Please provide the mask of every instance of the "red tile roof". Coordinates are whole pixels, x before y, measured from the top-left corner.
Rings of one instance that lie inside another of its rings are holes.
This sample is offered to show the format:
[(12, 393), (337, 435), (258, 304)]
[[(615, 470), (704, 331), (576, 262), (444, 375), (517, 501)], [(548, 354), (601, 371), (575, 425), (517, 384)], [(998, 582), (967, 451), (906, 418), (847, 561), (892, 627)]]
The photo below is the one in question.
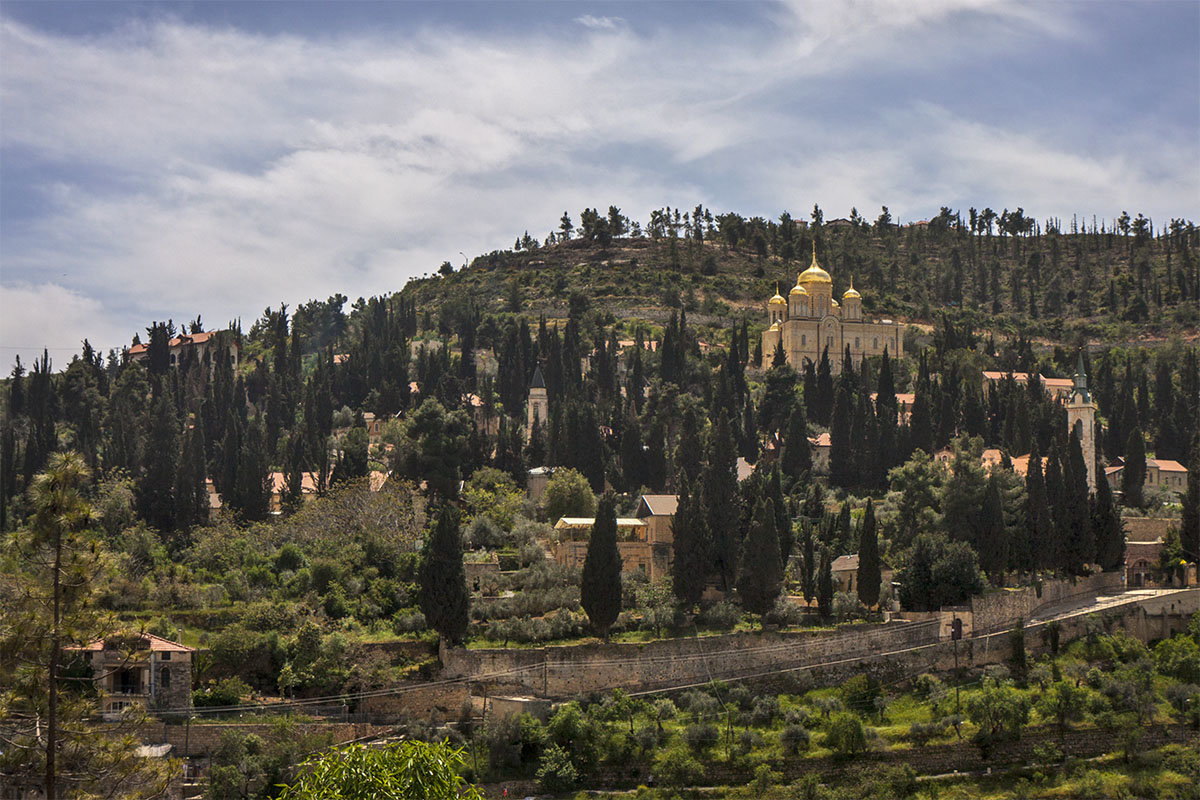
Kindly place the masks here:
[[(188, 346), (204, 343), (214, 336), (219, 331), (210, 331), (191, 334), (182, 334), (170, 340), (169, 345), (170, 348), (176, 348), (187, 345)], [(132, 355), (147, 352), (148, 348), (148, 344), (144, 343), (140, 343), (131, 346), (128, 352)], [(234, 343), (236, 346), (236, 339)]]
[[(149, 646), (149, 650), (157, 652), (194, 652), (196, 648), (189, 647), (150, 633), (134, 634)], [(85, 646), (71, 649), (86, 651), (101, 651), (105, 649), (105, 639), (99, 639)]]

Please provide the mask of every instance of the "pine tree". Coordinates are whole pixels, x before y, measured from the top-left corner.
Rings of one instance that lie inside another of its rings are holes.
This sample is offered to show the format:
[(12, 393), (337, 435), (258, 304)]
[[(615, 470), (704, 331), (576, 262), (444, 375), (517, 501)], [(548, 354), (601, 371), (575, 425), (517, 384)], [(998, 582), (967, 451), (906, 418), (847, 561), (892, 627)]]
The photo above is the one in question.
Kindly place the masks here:
[(674, 559), (672, 563), (672, 586), (675, 596), (684, 607), (691, 608), (700, 600), (706, 585), (706, 576), (710, 559), (708, 553), (709, 538), (706, 519), (699, 492), (693, 490), (693, 485), (685, 479), (680, 487), (676, 514), (672, 521)]
[(1140, 427), (1134, 426), (1130, 431), (1125, 450), (1126, 454), (1122, 474), (1123, 503), (1127, 506), (1140, 509), (1145, 506), (1144, 493), (1144, 484), (1146, 472), (1145, 442)]
[(863, 604), (870, 608), (878, 604), (882, 577), (875, 517), (872, 500), (868, 499), (862, 523), (859, 530), (858, 566), (857, 575), (858, 597)]
[(822, 548), (820, 562), (817, 592), (818, 611), (822, 618), (827, 618), (831, 615), (834, 590), (832, 572), (832, 557), (828, 548)]
[(712, 559), (711, 572), (715, 573), (723, 590), (732, 588), (736, 575), (738, 549), (741, 536), (739, 531), (741, 516), (736, 469), (736, 453), (728, 419), (719, 412), (709, 434), (708, 457), (702, 480), (702, 498), (707, 520), (707, 525), (712, 544), (710, 554)]
[(808, 439), (807, 428), (803, 405), (797, 401), (793, 406), (789, 417), (780, 460), (780, 466), (789, 486), (802, 479), (812, 468), (811, 444)]
[(1098, 483), (1096, 492), (1092, 500), (1091, 516), (1093, 529), (1095, 533), (1097, 552), (1097, 562), (1104, 571), (1111, 571), (1120, 568), (1124, 562), (1125, 544), (1125, 530), (1120, 514), (1114, 503), (1111, 489), (1106, 480), (1101, 479)]
[(616, 501), (612, 493), (606, 493), (598, 503), (595, 521), (590, 534), (587, 551), (581, 575), (580, 602), (593, 627), (603, 638), (607, 639), (609, 629), (621, 611), (621, 579), (622, 561), (617, 544)]
[(756, 504), (750, 529), (743, 543), (737, 581), (737, 590), (744, 609), (762, 616), (771, 611), (782, 587), (783, 574), (773, 500), (767, 497)]
[(437, 514), (436, 520), (424, 546), (418, 575), (420, 590), (420, 606), (428, 624), (449, 644), (460, 644), (469, 626), (469, 597), (464, 566), (458, 511), (449, 503), (444, 503)]

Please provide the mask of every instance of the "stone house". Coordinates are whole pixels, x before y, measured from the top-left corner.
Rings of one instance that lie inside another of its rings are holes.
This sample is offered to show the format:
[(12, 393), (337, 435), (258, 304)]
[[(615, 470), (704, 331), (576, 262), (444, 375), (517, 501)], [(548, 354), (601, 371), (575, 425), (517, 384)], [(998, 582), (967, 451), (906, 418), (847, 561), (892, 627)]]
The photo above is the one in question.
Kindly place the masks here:
[[(668, 573), (670, 564), (660, 559), (656, 565), (654, 547), (648, 538), (648, 524), (639, 518), (617, 518), (618, 550), (622, 560), (622, 573), (629, 574), (641, 572), (653, 580)], [(595, 520), (590, 518), (563, 517), (555, 524), (556, 540), (551, 549), (556, 562), (568, 567), (582, 568), (586, 557), (589, 536)]]
[(77, 649), (90, 662), (100, 701), (101, 712), (105, 717), (120, 714), (127, 706), (140, 705), (152, 710), (163, 709), (185, 709), (191, 707), (192, 664), (196, 649), (150, 633), (128, 633), (114, 635)]
[[(229, 331), (212, 331), (190, 334), (182, 333), (169, 341), (169, 362), (173, 368), (194, 355), (197, 362), (201, 362), (206, 354), (211, 352), (215, 363), (216, 353), (223, 343), (229, 354), (232, 366), (236, 369), (238, 365), (240, 349), (235, 337)], [(145, 343), (139, 343), (131, 346), (128, 351), (129, 359), (143, 363), (149, 358), (149, 346)]]
[[(1147, 458), (1144, 485), (1145, 490), (1157, 489), (1173, 492), (1182, 493), (1187, 490), (1188, 479), (1187, 468), (1178, 461), (1166, 459)], [(1115, 463), (1104, 470), (1105, 477), (1113, 489), (1120, 490), (1122, 483), (1124, 466), (1120, 458)]]
[[(859, 565), (859, 554), (841, 555), (832, 562), (831, 569), (835, 592), (857, 593), (858, 586), (857, 582), (858, 578), (857, 573)], [(894, 573), (893, 569), (885, 565), (881, 565), (881, 588), (891, 585)]]

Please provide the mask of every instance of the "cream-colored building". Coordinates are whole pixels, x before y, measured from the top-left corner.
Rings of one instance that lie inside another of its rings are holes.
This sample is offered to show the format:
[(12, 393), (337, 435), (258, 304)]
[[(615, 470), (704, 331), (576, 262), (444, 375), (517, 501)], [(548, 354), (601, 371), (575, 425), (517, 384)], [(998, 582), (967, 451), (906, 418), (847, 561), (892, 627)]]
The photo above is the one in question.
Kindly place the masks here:
[(798, 369), (802, 367), (805, 359), (818, 363), (824, 350), (828, 349), (830, 367), (835, 374), (840, 372), (843, 356), (847, 347), (856, 366), (860, 365), (864, 357), (883, 355), (885, 348), (893, 359), (903, 357), (904, 325), (890, 320), (868, 321), (863, 318), (861, 294), (851, 286), (843, 294), (841, 303), (834, 299), (831, 275), (817, 264), (815, 246), (811, 265), (799, 275), (787, 298), (777, 292), (768, 302), (768, 329), (761, 334), (764, 359), (769, 361), (780, 341), (789, 364)]

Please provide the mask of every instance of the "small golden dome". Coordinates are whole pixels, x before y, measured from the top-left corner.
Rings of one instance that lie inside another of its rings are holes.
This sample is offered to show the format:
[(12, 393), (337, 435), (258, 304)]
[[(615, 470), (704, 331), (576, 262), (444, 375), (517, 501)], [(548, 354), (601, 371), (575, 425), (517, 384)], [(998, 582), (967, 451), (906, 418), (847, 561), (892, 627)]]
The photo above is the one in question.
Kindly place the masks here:
[(808, 294), (805, 288), (798, 283), (789, 291), (789, 296), (807, 296)]
[(781, 330), (781, 323), (777, 321), (772, 323), (769, 329), (771, 331), (776, 331), (776, 332)]
[(812, 261), (810, 265), (798, 278), (798, 284), (810, 283), (825, 284), (832, 284), (831, 276), (823, 269), (818, 264), (815, 251), (815, 242), (814, 240)]
[(861, 295), (858, 291), (854, 289), (853, 284), (852, 278), (851, 277), (850, 285), (846, 292), (845, 291), (843, 295), (843, 299), (861, 299)]
[(841, 306), (840, 305), (836, 299), (831, 299), (831, 303), (833, 308), (838, 308)]
[(769, 300), (769, 305), (786, 305), (786, 301), (784, 297), (779, 293), (779, 288), (777, 283), (775, 295)]

